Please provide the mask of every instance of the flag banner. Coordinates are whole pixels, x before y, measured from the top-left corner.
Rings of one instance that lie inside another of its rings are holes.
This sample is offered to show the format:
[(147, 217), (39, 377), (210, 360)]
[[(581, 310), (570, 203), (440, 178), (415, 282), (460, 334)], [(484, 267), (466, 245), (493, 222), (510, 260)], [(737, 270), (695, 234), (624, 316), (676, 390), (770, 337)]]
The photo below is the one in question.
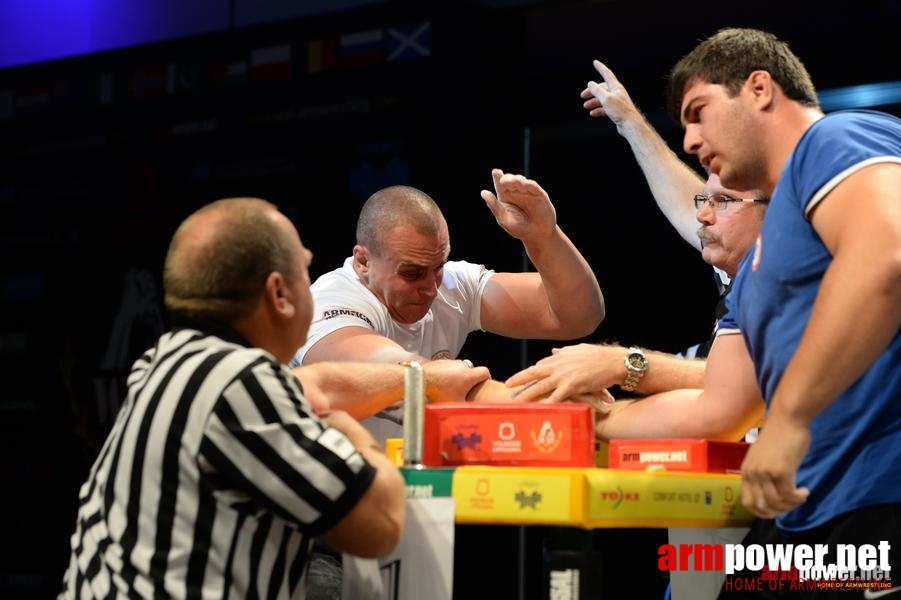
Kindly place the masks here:
[(205, 82), (204, 77), (205, 65), (198, 62), (188, 62), (186, 63), (169, 63), (167, 67), (167, 72), (166, 91), (168, 95), (172, 95), (197, 91), (204, 87)]
[(338, 39), (337, 55), (338, 65), (343, 68), (357, 68), (376, 64), (384, 62), (384, 39), (383, 30), (378, 29), (343, 35)]
[(26, 109), (40, 107), (49, 105), (51, 100), (51, 86), (48, 84), (34, 84), (15, 91), (14, 100), (14, 105), (15, 109)]
[(208, 77), (209, 84), (214, 87), (224, 87), (244, 84), (247, 80), (248, 74), (248, 67), (246, 61), (238, 60), (220, 61), (212, 63), (209, 68)]
[(274, 46), (253, 50), (250, 56), (250, 78), (253, 82), (278, 79), (290, 79), (292, 74), (291, 60), (292, 56), (290, 45), (284, 45)]
[(391, 62), (427, 58), (431, 56), (432, 46), (431, 34), (432, 30), (430, 21), (422, 23), (409, 24), (392, 27), (387, 30), (386, 43), (386, 61)]
[(128, 97), (133, 100), (143, 100), (161, 97), (165, 94), (166, 74), (166, 68), (160, 64), (153, 66), (148, 66), (133, 70), (129, 75), (127, 89)]
[(307, 72), (311, 74), (319, 73), (334, 70), (337, 66), (337, 40), (334, 38), (324, 38), (322, 39), (314, 39), (308, 42), (307, 51)]

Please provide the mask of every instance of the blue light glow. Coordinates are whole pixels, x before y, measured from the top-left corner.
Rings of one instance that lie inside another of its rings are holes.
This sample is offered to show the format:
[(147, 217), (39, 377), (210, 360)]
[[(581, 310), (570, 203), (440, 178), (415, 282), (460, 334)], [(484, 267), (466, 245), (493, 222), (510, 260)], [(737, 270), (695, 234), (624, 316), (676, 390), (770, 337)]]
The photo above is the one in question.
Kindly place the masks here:
[(0, 69), (179, 38), (277, 20), (348, 9), (384, 0), (73, 0), (0, 0)]
[(129, 0), (1, 0), (0, 5), (0, 68), (24, 65), (204, 33), (228, 28), (229, 0)]
[(821, 107), (826, 112), (843, 109), (876, 107), (901, 103), (901, 81), (891, 81), (887, 82), (859, 85), (820, 91), (818, 95)]

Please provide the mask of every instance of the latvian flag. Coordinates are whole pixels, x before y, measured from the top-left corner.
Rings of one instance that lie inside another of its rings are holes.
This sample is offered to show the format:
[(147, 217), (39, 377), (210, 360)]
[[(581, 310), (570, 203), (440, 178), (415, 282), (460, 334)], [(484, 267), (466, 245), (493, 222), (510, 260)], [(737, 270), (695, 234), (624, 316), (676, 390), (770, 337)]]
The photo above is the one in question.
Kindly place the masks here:
[(250, 58), (250, 81), (259, 81), (277, 79), (291, 79), (291, 46), (286, 44), (259, 49), (252, 51)]

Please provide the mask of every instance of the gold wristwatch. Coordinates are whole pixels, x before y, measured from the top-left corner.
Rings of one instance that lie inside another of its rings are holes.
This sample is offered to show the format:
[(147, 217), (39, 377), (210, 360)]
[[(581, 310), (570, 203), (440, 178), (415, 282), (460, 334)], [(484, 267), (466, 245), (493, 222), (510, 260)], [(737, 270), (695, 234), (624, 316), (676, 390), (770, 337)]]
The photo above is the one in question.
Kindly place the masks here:
[(624, 360), (627, 372), (623, 384), (620, 386), (623, 391), (634, 392), (649, 366), (649, 361), (640, 348), (634, 346), (629, 348)]

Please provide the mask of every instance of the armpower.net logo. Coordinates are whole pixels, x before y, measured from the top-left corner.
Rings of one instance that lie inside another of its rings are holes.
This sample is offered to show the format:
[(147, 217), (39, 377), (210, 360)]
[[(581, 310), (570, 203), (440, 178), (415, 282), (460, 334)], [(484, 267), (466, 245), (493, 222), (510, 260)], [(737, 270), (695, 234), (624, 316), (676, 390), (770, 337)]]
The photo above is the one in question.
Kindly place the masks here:
[(658, 550), (658, 569), (669, 571), (722, 571), (726, 574), (724, 585), (725, 591), (799, 590), (864, 590), (864, 598), (878, 598), (901, 591), (901, 587), (892, 588), (891, 569), (888, 559), (890, 544), (882, 540), (878, 545), (836, 544), (833, 549), (827, 544), (768, 544), (762, 545), (722, 544), (684, 544), (677, 546), (665, 543)]

